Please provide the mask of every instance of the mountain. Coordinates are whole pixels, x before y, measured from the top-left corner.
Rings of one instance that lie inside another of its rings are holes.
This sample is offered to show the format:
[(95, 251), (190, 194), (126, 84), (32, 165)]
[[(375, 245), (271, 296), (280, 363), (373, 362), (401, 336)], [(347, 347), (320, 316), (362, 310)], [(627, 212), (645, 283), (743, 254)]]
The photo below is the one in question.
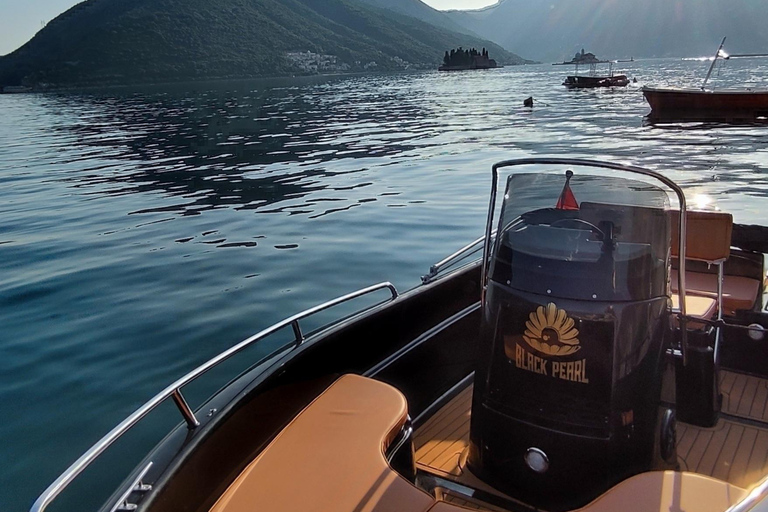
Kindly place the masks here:
[(361, 0), (362, 2), (379, 8), (386, 9), (415, 18), (435, 26), (443, 28), (452, 31), (471, 34), (477, 36), (474, 33), (456, 22), (446, 13), (433, 8), (419, 0)]
[(700, 56), (713, 54), (723, 36), (728, 36), (725, 49), (731, 53), (768, 52), (768, 5), (765, 0), (642, 0), (552, 0), (542, 1), (520, 0), (501, 0), (497, 4), (483, 9), (471, 11), (451, 11), (444, 13), (467, 30), (480, 34), (507, 48), (512, 48), (529, 58), (552, 62), (570, 60), (576, 52), (583, 48), (601, 58), (658, 57)]
[(352, 0), (88, 0), (73, 7), (52, 21), (21, 48), (0, 59), (0, 85), (45, 84), (62, 85), (142, 83), (207, 78), (269, 76), (306, 73), (401, 69), (411, 67), (437, 68), (446, 50), (457, 46), (487, 48), (499, 62), (509, 64), (522, 63), (521, 58), (488, 41), (431, 25), (414, 18)]

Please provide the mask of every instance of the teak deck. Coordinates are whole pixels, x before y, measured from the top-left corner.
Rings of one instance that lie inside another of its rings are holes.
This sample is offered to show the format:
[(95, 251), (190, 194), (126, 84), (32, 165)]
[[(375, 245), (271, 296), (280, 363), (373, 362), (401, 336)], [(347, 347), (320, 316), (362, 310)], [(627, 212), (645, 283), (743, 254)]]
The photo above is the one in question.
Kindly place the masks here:
[(727, 371), (721, 371), (721, 390), (723, 397), (722, 412), (728, 414), (767, 423), (768, 428), (768, 384), (768, 380), (748, 375)]
[(443, 476), (460, 476), (462, 472), (460, 465), (460, 457), (469, 444), (470, 415), (473, 385), (470, 385), (444, 406), (414, 433), (414, 444), (416, 464), (418, 468)]
[[(742, 487), (748, 487), (768, 471), (768, 380), (748, 375), (727, 371), (721, 371), (721, 390), (723, 394), (722, 416), (714, 428), (704, 428), (677, 422), (678, 456), (681, 470), (691, 471), (714, 477)], [(469, 443), (469, 432), (472, 389), (470, 385), (444, 406), (415, 432), (414, 443), (417, 467), (422, 470), (446, 478), (461, 481), (463, 473), (461, 459)]]

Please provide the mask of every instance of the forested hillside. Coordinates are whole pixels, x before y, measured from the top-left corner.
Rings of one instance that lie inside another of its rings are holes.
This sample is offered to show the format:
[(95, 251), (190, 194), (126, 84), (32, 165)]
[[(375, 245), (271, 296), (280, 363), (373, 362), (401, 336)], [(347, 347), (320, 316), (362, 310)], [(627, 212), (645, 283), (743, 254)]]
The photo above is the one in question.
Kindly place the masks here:
[(487, 41), (433, 26), (417, 19), (351, 0), (88, 0), (57, 17), (20, 49), (0, 59), (0, 85), (29, 84), (72, 85), (102, 83), (139, 83), (225, 77), (248, 77), (314, 73), (437, 67), (445, 50), (454, 47), (487, 47), (495, 59), (506, 64), (521, 63), (520, 58)]

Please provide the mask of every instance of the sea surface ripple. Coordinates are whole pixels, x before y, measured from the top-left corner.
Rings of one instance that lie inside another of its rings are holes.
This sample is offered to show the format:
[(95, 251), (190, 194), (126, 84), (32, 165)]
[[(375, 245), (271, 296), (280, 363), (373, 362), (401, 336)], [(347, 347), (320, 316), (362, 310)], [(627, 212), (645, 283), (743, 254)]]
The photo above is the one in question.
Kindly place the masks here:
[[(391, 280), (402, 290), (414, 287), (432, 263), (483, 234), (492, 163), (509, 158), (547, 155), (605, 159), (655, 168), (681, 184), (690, 198), (707, 196), (741, 223), (765, 224), (768, 189), (768, 127), (697, 124), (650, 126), (642, 122), (648, 108), (639, 89), (643, 85), (699, 85), (707, 63), (675, 60), (627, 62), (623, 71), (639, 81), (623, 89), (567, 91), (560, 84), (569, 68), (541, 65), (447, 74), (435, 72), (214, 83), (75, 93), (0, 95), (0, 184), (4, 198), (0, 205), (0, 352), (0, 509), (26, 511), (36, 496), (98, 438), (171, 381), (244, 338), (302, 309), (376, 282)], [(158, 438), (155, 428), (166, 429), (180, 421), (171, 404), (112, 453), (70, 500), (80, 511), (99, 503)], [(768, 84), (768, 66), (751, 62), (730, 63), (714, 80), (752, 86)], [(249, 363), (245, 360), (220, 369), (189, 390), (190, 401), (197, 404)], [(534, 108), (522, 107), (527, 96), (534, 97)]]

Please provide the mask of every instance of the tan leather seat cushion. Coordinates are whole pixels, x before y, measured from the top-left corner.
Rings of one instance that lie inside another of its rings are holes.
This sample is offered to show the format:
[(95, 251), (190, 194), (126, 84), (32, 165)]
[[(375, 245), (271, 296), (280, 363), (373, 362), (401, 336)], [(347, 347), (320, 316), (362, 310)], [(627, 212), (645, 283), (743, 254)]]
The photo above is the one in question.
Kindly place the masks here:
[[(686, 295), (686, 314), (698, 318), (711, 319), (715, 317), (716, 309), (716, 300), (712, 298), (692, 295)], [(675, 293), (672, 296), (672, 309), (675, 311), (679, 311), (680, 305), (679, 295)]]
[(237, 478), (212, 508), (211, 512), (371, 512), (424, 512), (434, 504), (434, 498), (418, 489), (388, 466), (383, 451), (407, 420), (407, 406), (405, 398), (398, 390), (384, 383), (355, 375), (344, 375), (301, 412)]
[[(731, 214), (722, 212), (700, 211), (690, 211), (686, 211), (686, 259), (691, 259), (712, 262), (727, 259), (730, 253), (733, 220)], [(679, 211), (673, 210), (671, 214), (671, 229), (672, 256), (677, 257), (679, 253)]]
[[(754, 305), (761, 282), (757, 280), (738, 276), (725, 276), (723, 286), (723, 314), (728, 315), (734, 315), (736, 310), (751, 310)], [(717, 275), (697, 272), (686, 272), (686, 292), (692, 294), (717, 298)], [(670, 277), (672, 292), (677, 293), (678, 289), (677, 277), (679, 272), (673, 268)]]
[[(715, 318), (717, 307), (716, 300), (712, 298), (687, 294), (686, 297), (686, 316), (711, 320)], [(673, 294), (671, 298), (672, 300), (672, 310), (678, 313), (680, 307), (679, 294)], [(703, 329), (707, 324), (693, 321), (689, 321), (687, 325), (688, 329)], [(676, 316), (674, 320), (677, 326)]]
[(723, 512), (746, 495), (746, 490), (716, 479), (694, 473), (666, 471), (657, 471), (636, 475), (622, 482), (605, 493), (588, 505), (578, 510), (583, 512)]

